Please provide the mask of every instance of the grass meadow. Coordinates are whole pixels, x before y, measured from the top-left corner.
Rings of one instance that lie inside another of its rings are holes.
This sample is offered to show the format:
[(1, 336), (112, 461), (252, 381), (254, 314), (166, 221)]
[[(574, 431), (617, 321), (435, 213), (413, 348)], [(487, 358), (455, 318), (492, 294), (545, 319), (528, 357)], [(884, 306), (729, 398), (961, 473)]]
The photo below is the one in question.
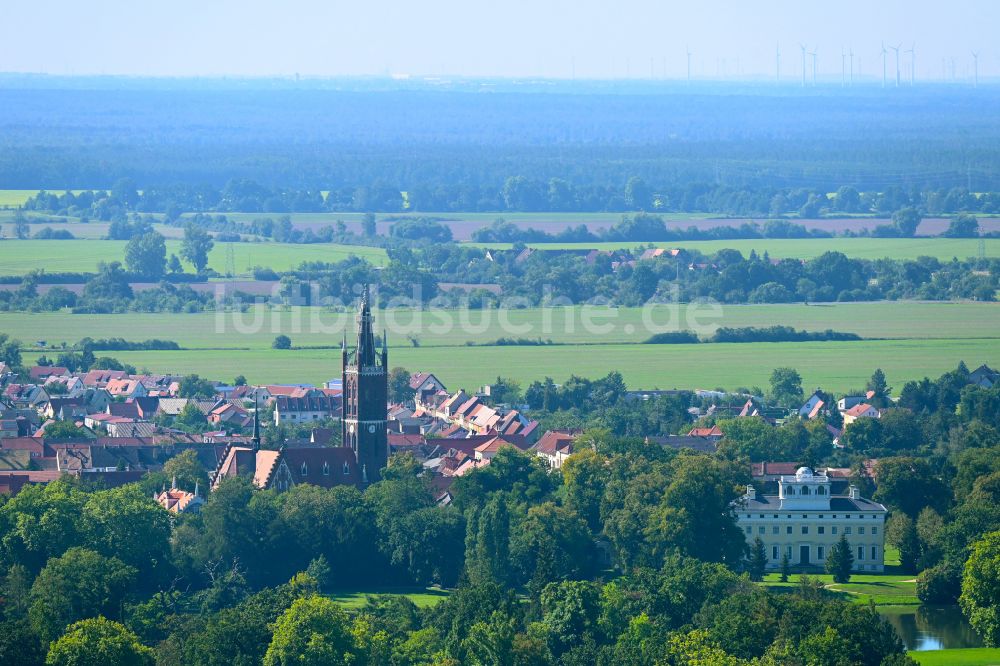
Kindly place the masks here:
[(966, 649), (955, 649), (924, 651), (912, 651), (907, 654), (922, 666), (1000, 666), (1000, 648), (968, 648)]
[(364, 606), (369, 596), (380, 595), (404, 596), (414, 603), (418, 608), (425, 608), (433, 606), (447, 598), (451, 594), (449, 590), (433, 587), (423, 589), (405, 588), (391, 588), (384, 590), (347, 591), (335, 591), (326, 596), (348, 610), (355, 610)]
[[(913, 575), (875, 574), (853, 574), (848, 583), (842, 584), (834, 583), (831, 574), (819, 574), (810, 577), (821, 582), (827, 589), (840, 594), (845, 600), (866, 605), (870, 602), (878, 606), (918, 606), (920, 602), (916, 595), (915, 579)], [(790, 590), (798, 587), (800, 576), (792, 573), (787, 583), (780, 582), (780, 573), (769, 573), (764, 578), (763, 585), (776, 591)]]

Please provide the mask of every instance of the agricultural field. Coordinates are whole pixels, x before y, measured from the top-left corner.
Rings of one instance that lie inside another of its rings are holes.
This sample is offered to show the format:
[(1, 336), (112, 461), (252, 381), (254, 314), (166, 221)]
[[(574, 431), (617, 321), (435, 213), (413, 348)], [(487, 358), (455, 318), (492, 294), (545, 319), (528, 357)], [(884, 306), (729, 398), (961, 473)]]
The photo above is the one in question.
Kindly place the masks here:
[[(717, 326), (764, 326), (779, 322), (800, 329), (856, 332), (869, 340), (845, 342), (649, 345), (639, 344), (651, 334), (644, 326), (642, 308), (597, 308), (588, 320), (610, 327), (601, 334), (587, 332), (582, 308), (467, 311), (384, 311), (376, 315), (378, 327), (387, 326), (393, 364), (416, 370), (432, 370), (449, 385), (473, 388), (495, 379), (497, 371), (526, 383), (549, 376), (560, 382), (571, 374), (596, 377), (618, 368), (631, 388), (733, 388), (753, 385), (766, 386), (771, 370), (782, 365), (799, 368), (805, 385), (839, 392), (861, 387), (876, 367), (882, 367), (898, 389), (906, 380), (939, 375), (963, 360), (972, 367), (1000, 362), (1000, 304), (886, 302), (815, 305), (798, 304), (723, 306), (720, 317), (688, 316), (684, 305), (678, 307), (679, 327), (709, 336)], [(200, 374), (224, 379), (242, 373), (254, 382), (324, 382), (339, 373), (339, 344), (345, 327), (354, 327), (353, 311), (310, 308), (256, 309), (246, 313), (79, 315), (64, 313), (0, 313), (0, 330), (30, 345), (42, 339), (51, 347), (85, 338), (123, 336), (131, 340), (158, 338), (178, 341), (184, 351), (113, 352), (119, 359), (152, 371)], [(552, 346), (467, 346), (512, 337), (552, 339)], [(269, 347), (277, 334), (289, 334), (296, 349), (277, 352)], [(669, 309), (651, 314), (662, 330), (671, 330)], [(31, 358), (45, 350), (36, 349), (25, 354)], [(693, 330), (692, 322), (706, 325)]]
[(22, 190), (0, 189), (0, 208), (15, 208), (23, 205), (28, 199), (36, 194), (37, 190)]
[[(28, 220), (31, 236), (47, 226), (55, 230), (67, 230), (77, 239), (97, 240), (107, 238), (110, 223), (93, 221), (81, 223), (79, 218), (69, 217), (54, 217), (28, 212), (26, 216)], [(14, 239), (15, 233), (13, 222), (13, 212), (0, 209), (0, 239)], [(155, 223), (152, 228), (168, 239), (173, 238), (183, 238), (184, 228), (159, 223)]]
[[(782, 365), (799, 369), (805, 388), (819, 387), (836, 392), (861, 389), (875, 368), (882, 367), (894, 386), (926, 376), (936, 377), (963, 361), (974, 367), (984, 362), (996, 365), (1000, 352), (998, 341), (992, 340), (918, 340), (853, 343), (762, 343), (695, 345), (655, 345), (613, 344), (600, 346), (500, 347), (395, 347), (391, 352), (391, 365), (433, 372), (449, 386), (474, 389), (495, 379), (498, 373), (518, 380), (523, 385), (549, 376), (562, 382), (571, 374), (595, 378), (615, 369), (621, 372), (628, 386), (636, 388), (734, 388), (757, 385), (766, 388), (771, 371)], [(223, 380), (242, 373), (253, 383), (321, 383), (340, 374), (339, 348), (278, 351), (260, 349), (117, 352), (111, 354), (123, 361), (155, 372), (194, 373)]]
[[(696, 250), (708, 255), (723, 249), (736, 249), (746, 256), (752, 251), (762, 254), (767, 251), (772, 258), (812, 259), (828, 251), (839, 251), (853, 258), (866, 259), (914, 259), (920, 256), (929, 256), (944, 260), (955, 258), (964, 259), (978, 256), (980, 241), (976, 239), (926, 238), (899, 239), (861, 238), (819, 238), (815, 239), (754, 239), (707, 241), (681, 241), (674, 243), (653, 243), (619, 242), (597, 243), (528, 243), (533, 248), (554, 250), (569, 249), (595, 249), (609, 250), (634, 248), (640, 246), (666, 247)], [(1000, 257), (1000, 238), (983, 239), (986, 257)], [(477, 247), (510, 248), (511, 244), (472, 244)]]
[[(94, 240), (0, 240), (0, 275), (21, 275), (33, 269), (43, 268), (48, 272), (95, 272), (98, 262), (123, 261), (126, 241)], [(292, 269), (304, 261), (317, 261), (336, 262), (352, 256), (364, 257), (377, 266), (385, 263), (385, 251), (377, 248), (331, 244), (287, 244), (263, 242), (259, 243), (216, 243), (209, 257), (209, 267), (221, 273), (225, 271), (227, 246), (232, 246), (235, 266), (237, 274), (247, 273), (252, 266), (268, 267), (281, 271)], [(181, 240), (167, 239), (167, 252), (179, 255)]]
[[(1000, 303), (887, 301), (866, 303), (722, 305), (717, 312), (703, 305), (658, 306), (654, 309), (593, 307), (531, 308), (512, 310), (385, 310), (376, 313), (377, 325), (387, 327), (392, 348), (412, 345), (407, 336), (414, 336), (420, 349), (490, 342), (502, 337), (542, 338), (563, 345), (640, 343), (652, 333), (668, 330), (692, 330), (705, 337), (719, 327), (768, 326), (778, 323), (810, 331), (834, 330), (855, 333), (867, 339), (902, 340), (995, 340), (1000, 353)], [(0, 312), (0, 330), (29, 343), (43, 338), (51, 345), (76, 342), (80, 337), (105, 338), (118, 335), (126, 327), (129, 339), (167, 338), (189, 349), (267, 350), (276, 334), (290, 334), (296, 347), (337, 346), (344, 330), (354, 331), (354, 307), (337, 310), (302, 307), (268, 308), (261, 306), (242, 314), (220, 313), (171, 314), (167, 313), (92, 314)], [(587, 321), (611, 327), (599, 333), (588, 332)], [(649, 329), (643, 323), (644, 311), (656, 327)], [(866, 345), (867, 341), (842, 344)], [(648, 345), (643, 348), (658, 348), (664, 345)], [(772, 347), (789, 343), (769, 343)], [(808, 343), (820, 347), (828, 343)]]

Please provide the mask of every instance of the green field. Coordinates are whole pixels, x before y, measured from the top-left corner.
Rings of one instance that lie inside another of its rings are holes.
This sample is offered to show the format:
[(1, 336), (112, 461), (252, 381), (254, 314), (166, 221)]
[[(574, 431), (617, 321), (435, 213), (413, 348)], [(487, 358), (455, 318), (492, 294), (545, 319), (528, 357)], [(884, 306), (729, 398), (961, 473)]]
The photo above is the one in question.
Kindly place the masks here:
[[(832, 591), (841, 593), (844, 598), (854, 603), (867, 605), (870, 601), (879, 606), (915, 606), (921, 603), (916, 596), (915, 580), (913, 575), (878, 574), (853, 574), (848, 584), (835, 584), (831, 575), (819, 574), (810, 577), (823, 583), (826, 588)], [(785, 584), (780, 581), (780, 573), (771, 573), (766, 575), (762, 584), (767, 587), (777, 590), (790, 590), (798, 587), (800, 577), (794, 573)]]
[[(1000, 307), (999, 303), (890, 301), (865, 303), (734, 305), (722, 305), (716, 317), (711, 309), (682, 303), (675, 312), (665, 305), (648, 311), (656, 329), (645, 327), (642, 308), (566, 308), (468, 311), (440, 310), (417, 312), (410, 310), (389, 310), (378, 313), (378, 326), (386, 325), (393, 348), (410, 345), (405, 336), (414, 335), (421, 348), (465, 345), (468, 341), (483, 342), (506, 336), (550, 339), (558, 343), (588, 344), (637, 343), (662, 330), (694, 330), (701, 335), (711, 334), (717, 327), (768, 326), (779, 323), (799, 329), (818, 331), (829, 329), (855, 333), (867, 338), (904, 340), (937, 339), (971, 340), (995, 339), (1000, 352)], [(191, 349), (268, 349), (276, 334), (290, 334), (296, 347), (338, 345), (345, 326), (354, 329), (354, 307), (338, 312), (317, 308), (294, 307), (275, 309), (260, 307), (241, 315), (209, 313), (184, 314), (140, 313), (109, 315), (73, 315), (66, 313), (0, 313), (0, 329), (27, 342), (45, 338), (51, 344), (62, 342), (74, 343), (82, 337), (113, 337), (127, 329), (130, 339), (167, 338)], [(590, 331), (586, 311), (596, 325), (612, 327), (602, 334)], [(438, 326), (446, 319), (455, 324), (447, 332)], [(259, 330), (247, 332), (256, 316), (260, 322)], [(808, 343), (806, 348), (821, 349), (827, 343)], [(464, 319), (477, 328), (470, 330), (460, 323)], [(649, 345), (647, 350), (663, 347)]]
[[(819, 387), (835, 392), (861, 388), (876, 367), (881, 367), (895, 386), (926, 376), (936, 377), (964, 360), (973, 367), (983, 362), (995, 364), (1000, 356), (1000, 347), (996, 340), (951, 340), (927, 339), (857, 343), (769, 343), (690, 345), (653, 345), (615, 344), (596, 346), (508, 347), (399, 347), (391, 349), (391, 365), (435, 372), (448, 386), (473, 389), (501, 375), (517, 379), (523, 385), (550, 376), (561, 382), (571, 374), (595, 378), (615, 369), (621, 372), (628, 386), (636, 388), (729, 388), (754, 385), (766, 387), (772, 370), (783, 365), (799, 369), (805, 388)], [(253, 349), (249, 350), (205, 350), (118, 352), (110, 354), (139, 368), (157, 372), (194, 373), (225, 380), (242, 373), (253, 383), (319, 383), (340, 375), (339, 349), (278, 351)], [(25, 354), (26, 362), (32, 362), (33, 354)]]
[[(887, 302), (809, 306), (801, 304), (724, 306), (718, 319), (700, 318), (707, 326), (700, 334), (710, 333), (717, 326), (762, 326), (777, 322), (809, 330), (833, 328), (879, 339), (845, 342), (655, 345), (636, 344), (650, 335), (642, 323), (642, 309), (605, 309), (597, 322), (610, 324), (610, 331), (594, 335), (583, 326), (582, 308), (423, 312), (415, 323), (413, 311), (390, 311), (377, 314), (377, 326), (388, 325), (393, 365), (434, 372), (452, 387), (474, 388), (502, 374), (526, 383), (549, 376), (560, 382), (572, 374), (595, 377), (617, 368), (630, 386), (640, 388), (734, 388), (753, 385), (766, 386), (772, 369), (779, 366), (797, 367), (807, 390), (818, 385), (835, 392), (861, 387), (876, 367), (881, 367), (898, 390), (906, 380), (939, 375), (963, 360), (971, 367), (1000, 362), (1000, 304)], [(311, 308), (261, 309), (246, 313), (75, 315), (64, 313), (0, 313), (0, 330), (29, 344), (43, 339), (51, 346), (74, 343), (84, 336), (95, 338), (121, 336), (131, 340), (157, 338), (177, 341), (185, 351), (116, 352), (111, 354), (140, 368), (166, 372), (195, 373), (224, 380), (241, 373), (254, 382), (321, 382), (339, 374), (339, 345), (344, 327), (354, 328), (354, 314)], [(505, 347), (465, 345), (469, 341), (491, 341), (503, 336), (552, 339), (557, 345)], [(299, 349), (277, 352), (269, 347), (277, 334), (288, 334)], [(454, 325), (450, 331), (432, 331), (448, 317)], [(485, 323), (471, 331), (458, 322), (464, 316), (473, 324)], [(406, 339), (409, 334), (420, 343), (416, 348)], [(501, 325), (501, 314), (511, 326)]]
[(326, 596), (342, 605), (346, 609), (352, 610), (360, 608), (365, 605), (367, 598), (374, 595), (383, 595), (404, 596), (421, 608), (433, 606), (447, 598), (451, 592), (440, 588), (430, 587), (425, 589), (415, 590), (411, 588), (392, 588), (384, 590), (344, 591), (332, 592)]
[(959, 649), (924, 651), (912, 651), (907, 654), (922, 666), (1000, 666), (1000, 648), (968, 648), (966, 649)]
[[(895, 259), (914, 259), (920, 256), (931, 256), (943, 260), (949, 260), (955, 257), (962, 259), (978, 256), (980, 241), (976, 239), (957, 239), (933, 237), (901, 239), (879, 238), (758, 239), (698, 241), (679, 241), (675, 243), (659, 243), (643, 244), (631, 242), (585, 243), (528, 243), (529, 246), (542, 249), (602, 249), (606, 250), (632, 248), (642, 245), (697, 250), (707, 255), (723, 249), (735, 249), (747, 256), (752, 250), (762, 255), (766, 250), (772, 258), (812, 259), (828, 251), (838, 251), (855, 258), (868, 259), (890, 258)], [(1000, 257), (1000, 238), (983, 239), (986, 257)], [(478, 247), (509, 248), (510, 244), (469, 244)]]
[[(94, 240), (6, 240), (0, 242), (0, 275), (21, 275), (33, 269), (43, 269), (47, 272), (94, 272), (99, 261), (123, 261), (126, 241)], [(279, 271), (292, 269), (304, 261), (339, 261), (353, 255), (362, 257), (379, 266), (385, 263), (384, 249), (332, 244), (288, 244), (263, 242), (259, 243), (216, 243), (209, 257), (209, 266), (220, 273), (225, 271), (227, 245), (232, 247), (236, 272), (240, 274), (246, 273), (251, 266), (269, 267)], [(181, 241), (174, 239), (167, 239), (167, 253), (179, 254)]]
[(35, 190), (20, 190), (0, 189), (0, 208), (9, 207), (15, 207), (22, 206), (29, 198), (38, 192)]

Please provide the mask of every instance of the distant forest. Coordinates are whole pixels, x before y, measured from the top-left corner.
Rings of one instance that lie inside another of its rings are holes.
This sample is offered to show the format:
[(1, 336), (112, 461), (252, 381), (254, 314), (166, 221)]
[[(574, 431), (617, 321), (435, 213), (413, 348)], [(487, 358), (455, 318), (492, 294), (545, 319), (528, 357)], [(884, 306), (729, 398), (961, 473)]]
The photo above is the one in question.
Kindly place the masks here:
[[(128, 177), (143, 191), (179, 187), (188, 200), (200, 186), (213, 198), (230, 182), (255, 182), (268, 191), (312, 192), (317, 206), (353, 210), (393, 210), (402, 206), (402, 191), (411, 210), (626, 210), (634, 207), (625, 190), (631, 179), (639, 179), (649, 207), (664, 210), (704, 208), (767, 213), (774, 197), (804, 191), (831, 193), (845, 186), (861, 192), (901, 191), (908, 200), (946, 197), (957, 188), (977, 193), (1000, 191), (1000, 115), (986, 111), (1000, 106), (1000, 87), (923, 86), (914, 89), (745, 87), (655, 85), (616, 88), (562, 84), (545, 93), (538, 84), (520, 92), (509, 83), (489, 93), (487, 85), (434, 89), (429, 85), (384, 86), (376, 90), (286, 83), (269, 87), (266, 81), (219, 85), (98, 80), (93, 86), (63, 87), (15, 78), (0, 80), (0, 183), (10, 189), (105, 189)], [(332, 191), (332, 200), (315, 199), (320, 191)]]

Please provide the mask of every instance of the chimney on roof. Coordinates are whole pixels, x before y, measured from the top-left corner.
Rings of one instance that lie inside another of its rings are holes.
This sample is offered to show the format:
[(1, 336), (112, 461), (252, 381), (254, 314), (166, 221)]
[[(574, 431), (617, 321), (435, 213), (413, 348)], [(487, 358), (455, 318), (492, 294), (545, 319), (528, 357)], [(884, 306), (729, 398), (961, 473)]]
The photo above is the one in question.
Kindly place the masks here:
[(849, 485), (849, 499), (859, 499), (859, 492), (858, 488), (854, 485)]
[(755, 488), (751, 485), (747, 485), (746, 490), (746, 498), (752, 501), (756, 499), (756, 493)]

